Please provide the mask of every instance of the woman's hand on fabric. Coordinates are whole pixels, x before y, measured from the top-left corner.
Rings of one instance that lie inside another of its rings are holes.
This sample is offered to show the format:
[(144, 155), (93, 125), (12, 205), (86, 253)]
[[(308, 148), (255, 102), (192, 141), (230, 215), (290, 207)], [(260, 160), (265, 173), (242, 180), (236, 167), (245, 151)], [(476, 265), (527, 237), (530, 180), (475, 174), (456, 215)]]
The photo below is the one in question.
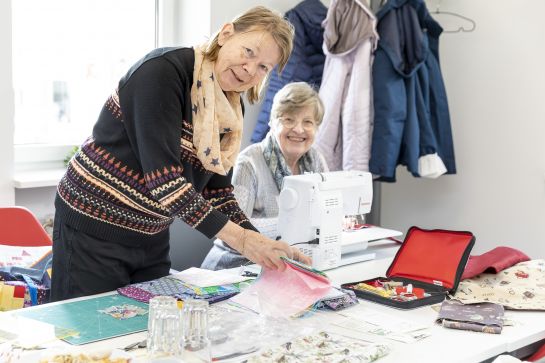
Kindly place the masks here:
[(281, 257), (285, 257), (296, 260), (303, 263), (311, 264), (311, 260), (301, 252), (298, 248), (290, 246), (285, 242), (271, 239), (257, 232), (248, 229), (244, 229), (230, 221), (226, 225), (216, 236), (221, 239), (235, 249), (241, 254), (253, 262), (267, 268), (284, 271), (286, 266)]
[(289, 247), (292, 249), (293, 255), (293, 259), (302, 263), (306, 264), (310, 266), (312, 265), (312, 259), (308, 256), (304, 254), (296, 247)]
[(284, 261), (282, 261), (281, 257), (286, 257), (292, 259), (294, 256), (294, 251), (287, 243), (270, 239), (260, 233), (250, 230), (246, 230), (242, 237), (242, 247), (241, 254), (253, 262), (270, 269), (284, 271), (286, 267)]
[(247, 230), (245, 234), (244, 248), (243, 255), (252, 261), (262, 266), (272, 269), (277, 269), (281, 271), (284, 271), (286, 267), (284, 261), (282, 261), (281, 257), (286, 257), (307, 264), (311, 264), (312, 262), (310, 258), (302, 253), (298, 248), (289, 246), (286, 242), (273, 240), (266, 237), (256, 232)]

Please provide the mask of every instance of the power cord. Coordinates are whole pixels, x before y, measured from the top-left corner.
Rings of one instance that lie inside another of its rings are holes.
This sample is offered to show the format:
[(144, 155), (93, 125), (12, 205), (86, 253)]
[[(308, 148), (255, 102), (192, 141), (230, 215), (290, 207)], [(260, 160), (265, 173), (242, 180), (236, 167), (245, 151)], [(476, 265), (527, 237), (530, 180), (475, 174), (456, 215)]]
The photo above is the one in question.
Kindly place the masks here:
[[(319, 244), (319, 238), (317, 238), (304, 242), (300, 242), (289, 245), (291, 246), (298, 245), (309, 244), (307, 245)], [(278, 236), (274, 239), (277, 240), (277, 241), (281, 239), (281, 236)]]
[(291, 246), (298, 245), (309, 244), (307, 245), (319, 244), (319, 238), (317, 238), (304, 242), (302, 242), (291, 244)]

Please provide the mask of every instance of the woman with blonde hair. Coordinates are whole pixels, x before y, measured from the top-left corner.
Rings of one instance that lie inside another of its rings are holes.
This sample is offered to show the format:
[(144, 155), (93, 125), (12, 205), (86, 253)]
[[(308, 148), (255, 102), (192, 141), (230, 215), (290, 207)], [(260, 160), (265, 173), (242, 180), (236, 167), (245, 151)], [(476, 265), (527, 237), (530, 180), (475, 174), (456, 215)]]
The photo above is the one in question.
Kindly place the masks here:
[[(274, 97), (271, 111), (270, 130), (263, 141), (252, 145), (241, 152), (234, 169), (233, 182), (238, 203), (246, 215), (250, 216), (250, 222), (271, 239), (277, 237), (278, 198), (284, 176), (301, 174), (308, 172), (324, 172), (328, 170), (324, 157), (313, 147), (315, 136), (324, 114), (323, 104), (315, 90), (305, 82), (288, 83)], [(216, 239), (212, 248), (201, 267), (214, 270), (239, 266), (250, 261), (220, 239)]]
[(238, 205), (232, 193), (232, 169), (240, 149), (243, 119), (241, 94), (245, 93), (250, 103), (257, 101), (266, 78), (277, 64), (280, 71), (285, 65), (292, 49), (293, 28), (281, 15), (264, 7), (254, 7), (222, 27), (208, 43), (192, 48), (165, 48), (155, 50), (136, 63), (120, 81), (117, 88), (107, 100), (90, 137), (71, 160), (66, 173), (58, 187), (54, 233), (53, 277), (51, 295), (53, 301), (110, 291), (128, 284), (155, 279), (169, 274), (169, 227), (176, 217), (207, 236), (216, 236), (248, 259), (268, 268), (284, 270), (285, 266), (281, 258), (285, 256), (309, 263), (309, 259), (287, 243), (271, 239), (258, 233)]

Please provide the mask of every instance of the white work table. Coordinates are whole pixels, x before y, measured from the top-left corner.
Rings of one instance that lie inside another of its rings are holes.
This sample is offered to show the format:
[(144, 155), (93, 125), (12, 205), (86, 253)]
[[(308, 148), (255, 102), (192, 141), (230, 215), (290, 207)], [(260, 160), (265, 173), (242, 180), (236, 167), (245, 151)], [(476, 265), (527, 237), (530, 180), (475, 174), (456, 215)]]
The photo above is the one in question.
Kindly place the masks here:
[[(500, 354), (514, 352), (528, 346), (536, 345), (540, 341), (545, 339), (545, 312), (533, 312), (507, 311), (507, 314), (517, 322), (517, 326), (506, 326), (500, 335), (465, 331), (444, 328), (434, 323), (438, 312), (427, 306), (411, 310), (400, 310), (367, 301), (360, 300), (360, 304), (351, 308), (353, 313), (378, 312), (431, 327), (431, 336), (417, 342), (408, 344), (387, 339), (383, 340), (393, 348), (386, 357), (379, 359), (380, 363), (419, 362), (455, 362), (466, 363), (488, 361)], [(343, 283), (352, 282), (384, 275), (398, 246), (394, 243), (383, 245), (377, 251), (377, 259), (338, 268), (326, 272), (336, 286)], [(94, 350), (120, 348), (145, 338), (146, 333), (142, 332), (85, 345), (80, 347), (85, 349)], [(325, 330), (357, 338), (362, 338), (361, 334), (357, 332), (332, 326), (328, 324), (341, 316), (335, 313), (321, 312), (309, 319), (321, 319)], [(21, 357), (20, 363), (32, 361)], [(30, 309), (40, 309), (39, 305)], [(1, 313), (0, 322), (3, 315), (8, 313)], [(69, 345), (63, 342), (60, 344)]]
[[(354, 309), (360, 309), (362, 314), (368, 309), (396, 316), (400, 318), (432, 326), (432, 335), (420, 341), (410, 344), (392, 341), (387, 341), (394, 347), (389, 355), (381, 359), (380, 363), (407, 362), (456, 362), (465, 363), (486, 361), (500, 354), (515, 352), (511, 355), (518, 355), (516, 351), (526, 347), (545, 339), (545, 311), (518, 311), (506, 310), (507, 314), (515, 320), (516, 326), (506, 326), (500, 335), (449, 329), (444, 328), (434, 323), (438, 313), (429, 306), (408, 310), (400, 310), (360, 299), (360, 305)], [(380, 276), (384, 276), (392, 260), (391, 253), (377, 253), (377, 259), (358, 264), (350, 265), (328, 271), (328, 275), (336, 285), (368, 279)], [(531, 353), (531, 351), (524, 351), (524, 354)]]

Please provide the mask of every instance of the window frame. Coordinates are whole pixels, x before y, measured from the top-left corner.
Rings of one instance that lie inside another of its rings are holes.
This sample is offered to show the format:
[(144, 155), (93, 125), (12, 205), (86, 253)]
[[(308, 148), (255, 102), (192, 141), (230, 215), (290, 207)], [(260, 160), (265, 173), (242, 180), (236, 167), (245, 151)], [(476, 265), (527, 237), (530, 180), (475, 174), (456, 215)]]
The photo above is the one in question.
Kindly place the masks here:
[[(72, 144), (44, 143), (42, 144), (13, 144), (14, 158), (14, 174), (13, 179), (14, 187), (18, 189), (52, 186), (56, 185), (64, 173), (66, 167), (64, 161), (74, 147), (80, 146)], [(173, 14), (178, 14), (180, 10), (180, 6), (178, 1), (168, 0), (155, 0), (155, 47), (161, 46), (161, 44), (170, 43), (175, 43), (177, 30), (175, 24), (171, 19)]]

